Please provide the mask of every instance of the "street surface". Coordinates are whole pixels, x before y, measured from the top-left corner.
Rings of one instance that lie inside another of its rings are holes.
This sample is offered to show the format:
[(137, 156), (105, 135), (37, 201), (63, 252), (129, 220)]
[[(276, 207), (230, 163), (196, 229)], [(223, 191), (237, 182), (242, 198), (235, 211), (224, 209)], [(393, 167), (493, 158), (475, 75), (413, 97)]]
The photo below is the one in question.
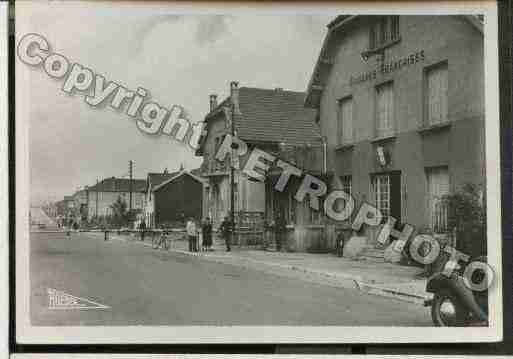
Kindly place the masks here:
[[(64, 233), (31, 233), (31, 319), (33, 325), (267, 325), (432, 326), (428, 309), (418, 305), (362, 293), (352, 289), (337, 288), (301, 280), (231, 265), (211, 262), (177, 253), (154, 250), (137, 242), (113, 240), (105, 242), (101, 234), (73, 233), (70, 240)], [(63, 310), (49, 309), (48, 288), (56, 289), (77, 297), (81, 297), (109, 307), (105, 309), (71, 309)]]

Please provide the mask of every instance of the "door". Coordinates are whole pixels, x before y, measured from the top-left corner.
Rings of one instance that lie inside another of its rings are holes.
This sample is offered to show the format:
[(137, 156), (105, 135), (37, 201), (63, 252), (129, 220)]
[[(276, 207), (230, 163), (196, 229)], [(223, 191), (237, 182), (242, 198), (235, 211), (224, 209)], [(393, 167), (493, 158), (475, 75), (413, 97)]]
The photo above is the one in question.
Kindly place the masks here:
[(376, 174), (372, 176), (372, 185), (374, 201), (377, 209), (379, 209), (383, 216), (383, 223), (385, 223), (389, 216), (395, 217), (398, 224), (401, 220), (401, 171), (395, 171), (393, 172)]

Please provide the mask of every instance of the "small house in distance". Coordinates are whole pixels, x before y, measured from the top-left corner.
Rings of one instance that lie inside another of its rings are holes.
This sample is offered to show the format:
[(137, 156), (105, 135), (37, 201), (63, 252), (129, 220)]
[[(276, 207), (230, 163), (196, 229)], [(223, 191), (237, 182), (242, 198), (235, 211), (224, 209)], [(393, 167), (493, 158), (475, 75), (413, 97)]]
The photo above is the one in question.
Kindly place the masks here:
[[(166, 168), (162, 173), (158, 172), (147, 173), (145, 196), (144, 219), (147, 227), (151, 228), (155, 228), (155, 215), (154, 196), (153, 189), (164, 182), (174, 177), (180, 173), (180, 171), (170, 172)], [(140, 222), (136, 224), (139, 225)]]
[(203, 194), (205, 182), (202, 178), (188, 171), (183, 170), (166, 179), (159, 184), (150, 189), (151, 193), (152, 221), (146, 224), (150, 227), (172, 226), (183, 223), (186, 218), (193, 217), (200, 221), (202, 214), (202, 208)]

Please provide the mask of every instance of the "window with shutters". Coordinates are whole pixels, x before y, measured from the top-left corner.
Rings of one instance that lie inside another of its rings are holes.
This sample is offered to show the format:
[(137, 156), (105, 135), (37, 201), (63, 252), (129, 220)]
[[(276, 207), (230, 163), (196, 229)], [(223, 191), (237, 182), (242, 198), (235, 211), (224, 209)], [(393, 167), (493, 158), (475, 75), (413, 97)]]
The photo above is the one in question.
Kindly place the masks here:
[(428, 68), (425, 73), (426, 75), (426, 100), (425, 98), (426, 110), (425, 112), (427, 117), (426, 125), (430, 126), (435, 125), (442, 124), (448, 121), (448, 68), (447, 61), (438, 65)]
[(353, 101), (352, 97), (347, 97), (340, 100), (339, 99), (338, 118), (339, 144), (351, 144), (353, 141)]
[(393, 82), (387, 82), (376, 87), (376, 133), (377, 137), (385, 137), (393, 135), (394, 131), (394, 99)]
[(399, 24), (399, 16), (379, 16), (371, 25), (369, 35), (369, 50), (374, 50), (379, 48), (384, 47), (395, 42), (400, 39)]
[(429, 224), (434, 233), (444, 233), (448, 231), (448, 210), (447, 206), (443, 201), (443, 197), (449, 193), (449, 175), (447, 167), (437, 167), (435, 168), (430, 168), (426, 170), (427, 184), (427, 203), (429, 219)]

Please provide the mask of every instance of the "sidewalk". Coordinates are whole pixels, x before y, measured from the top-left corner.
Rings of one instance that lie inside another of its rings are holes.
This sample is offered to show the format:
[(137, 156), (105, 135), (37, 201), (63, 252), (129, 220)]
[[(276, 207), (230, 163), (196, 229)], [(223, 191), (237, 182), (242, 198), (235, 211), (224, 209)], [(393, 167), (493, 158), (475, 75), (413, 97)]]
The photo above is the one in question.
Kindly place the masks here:
[[(249, 249), (233, 246), (231, 252), (226, 252), (222, 242), (214, 240), (214, 251), (190, 253), (187, 249), (187, 241), (181, 240), (183, 234), (176, 233), (169, 236), (171, 240), (170, 251), (190, 256), (200, 257), (205, 260), (234, 265), (289, 276), (302, 278), (306, 276), (311, 280), (334, 286), (359, 290), (366, 293), (389, 297), (413, 303), (422, 304), (430, 295), (425, 291), (426, 279), (418, 279), (417, 275), (423, 271), (420, 267), (410, 267), (370, 260), (355, 260), (337, 257), (332, 254), (317, 254), (297, 252), (274, 252), (255, 249)], [(110, 239), (127, 240), (129, 236), (119, 236), (112, 234)], [(151, 238), (147, 238), (142, 244), (151, 247)]]

